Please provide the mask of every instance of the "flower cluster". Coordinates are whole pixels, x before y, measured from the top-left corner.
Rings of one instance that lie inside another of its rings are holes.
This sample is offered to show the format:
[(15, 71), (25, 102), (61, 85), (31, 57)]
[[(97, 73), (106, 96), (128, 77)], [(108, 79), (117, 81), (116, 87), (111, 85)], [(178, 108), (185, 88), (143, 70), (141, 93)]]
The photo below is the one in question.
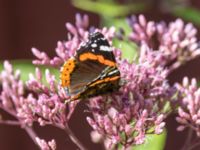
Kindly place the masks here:
[(54, 67), (59, 68), (63, 65), (63, 63), (71, 57), (74, 56), (76, 51), (79, 47), (82, 41), (83, 42), (84, 42), (88, 40), (89, 32), (88, 30), (91, 30), (91, 32), (100, 31), (105, 35), (106, 39), (107, 39), (111, 42), (114, 35), (115, 30), (113, 27), (108, 29), (106, 27), (101, 30), (99, 29), (89, 28), (89, 22), (87, 14), (86, 16), (85, 14), (82, 18), (80, 14), (77, 14), (76, 17), (76, 21), (75, 25), (74, 25), (70, 23), (66, 23), (66, 27), (69, 33), (68, 36), (68, 40), (66, 41), (58, 41), (57, 46), (55, 50), (57, 56), (51, 59), (45, 52), (42, 52), (35, 48), (32, 48), (33, 55), (34, 54), (37, 58), (37, 60), (35, 60), (34, 59), (33, 64), (40, 65), (46, 65)]
[[(142, 59), (139, 64), (130, 63), (126, 60), (122, 60), (118, 62), (122, 80), (125, 80), (126, 83), (121, 87), (119, 91), (110, 95), (106, 96), (100, 96), (95, 98), (91, 98), (89, 106), (93, 114), (93, 118), (88, 117), (87, 119), (89, 123), (96, 131), (107, 139), (105, 146), (109, 149), (120, 142), (123, 146), (128, 147), (134, 144), (142, 144), (145, 140), (146, 134), (150, 133), (154, 133), (158, 134), (162, 133), (165, 123), (163, 120), (165, 119), (167, 112), (164, 112), (164, 108), (169, 101), (173, 93), (168, 84), (166, 79), (167, 71), (160, 67), (152, 67), (147, 60)], [(150, 53), (147, 48), (140, 51), (145, 54)]]
[(157, 23), (153, 21), (146, 22), (145, 16), (141, 15), (137, 18), (133, 16), (127, 20), (134, 31), (131, 33), (129, 38), (134, 42), (138, 43), (140, 45), (144, 44), (148, 45), (151, 49), (160, 51), (163, 55), (161, 65), (166, 66), (168, 67), (169, 71), (172, 71), (177, 68), (181, 65), (190, 60), (194, 58), (200, 54), (200, 47), (197, 40), (197, 29), (190, 23), (189, 23), (185, 25), (183, 21), (180, 19), (178, 19), (173, 22), (169, 23), (169, 25), (168, 25), (164, 22)]
[[(31, 73), (30, 75), (30, 79), (27, 83), (26, 88), (31, 91), (25, 97), (25, 86), (20, 79), (20, 72), (18, 71), (14, 74), (12, 66), (6, 61), (4, 65), (5, 70), (1, 72), (0, 79), (2, 83), (2, 91), (0, 97), (0, 104), (2, 109), (19, 119), (21, 123), (31, 126), (34, 121), (38, 121), (41, 125), (52, 124), (61, 126), (65, 126), (66, 123), (69, 119), (74, 110), (75, 106), (77, 102), (74, 102), (69, 105), (65, 105), (64, 102), (68, 98), (57, 82), (54, 75), (51, 75), (47, 69), (45, 77), (47, 81), (48, 85), (42, 84), (42, 74), (40, 70), (36, 67), (36, 77), (35, 79)], [(34, 97), (34, 91), (38, 95)], [(68, 106), (68, 114), (66, 111)]]
[[(8, 61), (4, 61), (4, 70), (1, 72), (0, 77), (0, 81), (2, 84), (2, 90), (0, 94), (0, 108), (15, 118), (14, 120), (6, 120), (3, 118), (1, 118), (0, 123), (11, 125), (18, 125), (25, 129), (34, 142), (42, 149), (49, 150), (55, 150), (56, 146), (55, 140), (54, 139), (50, 142), (46, 143), (45, 140), (40, 140), (36, 133), (35, 132), (32, 127), (32, 123), (34, 122), (38, 112), (36, 111), (39, 109), (45, 109), (48, 105), (44, 107), (41, 105), (36, 106), (38, 107), (33, 106), (40, 102), (34, 99), (31, 93), (29, 93), (26, 97), (26, 93), (25, 86), (22, 80), (20, 80), (20, 70), (14, 71), (12, 66)], [(39, 117), (38, 120), (39, 122)]]
[[(121, 78), (127, 82), (118, 92), (105, 97), (101, 96), (89, 100), (89, 108), (93, 114), (94, 118), (87, 118), (88, 122), (94, 129), (107, 138), (110, 143), (110, 146), (120, 143), (125, 146), (129, 146), (133, 144), (140, 144), (144, 142), (145, 134), (151, 131), (158, 134), (161, 133), (165, 124), (163, 121), (167, 113), (162, 111), (163, 109), (172, 96), (172, 91), (167, 82), (166, 78), (168, 71), (155, 62), (162, 62), (162, 57), (161, 53), (152, 51), (146, 43), (140, 45), (141, 49), (139, 61), (139, 64), (131, 63), (121, 58), (121, 52), (114, 47), (114, 51), (121, 74)], [(58, 56), (59, 56), (60, 62), (64, 62), (71, 56), (73, 56), (81, 41), (85, 41), (87, 38), (89, 33), (87, 29), (88, 20), (86, 16), (82, 18), (77, 14), (76, 21), (76, 25), (74, 26), (68, 22), (66, 26), (70, 33), (70, 37), (68, 41), (60, 42), (56, 50)], [(33, 49), (33, 52), (39, 60), (35, 60), (33, 63), (45, 65), (56, 66), (55, 59), (59, 59), (57, 57), (50, 60), (46, 54)], [(114, 32), (113, 28), (108, 29), (104, 28), (105, 29), (93, 29), (93, 31), (98, 31), (104, 34), (110, 43), (114, 36)], [(61, 54), (63, 54), (61, 58)]]
[[(47, 69), (45, 73), (46, 85), (42, 81), (42, 74), (39, 68), (36, 68), (35, 74), (35, 78), (32, 74), (30, 74), (30, 78), (28, 82), (27, 83), (27, 88), (38, 95), (35, 98), (33, 95), (29, 95), (27, 100), (25, 106), (29, 106), (29, 110), (22, 108), (21, 112), (22, 116), (24, 113), (25, 115), (29, 114), (29, 119), (32, 120), (37, 121), (39, 122), (41, 126), (48, 124), (52, 124), (56, 126), (60, 126), (60, 127), (64, 128), (71, 116), (77, 103), (78, 102), (73, 102), (68, 105), (65, 105), (64, 102), (65, 100), (69, 99), (69, 98), (62, 89), (60, 85), (56, 79), (54, 75), (52, 75), (48, 69)], [(27, 113), (30, 112), (32, 113)]]
[(47, 142), (43, 139), (41, 139), (37, 137), (36, 136), (36, 140), (38, 144), (42, 150), (56, 150), (56, 145), (55, 140), (52, 140)]
[[(59, 80), (46, 68), (45, 77), (39, 67), (35, 69), (35, 74), (30, 73), (29, 78), (25, 85), (20, 79), (20, 74), (18, 70), (15, 75), (11, 65), (7, 62), (5, 62), (5, 70), (1, 73), (0, 78), (2, 85), (2, 90), (0, 98), (1, 102), (1, 108), (7, 112), (11, 114), (19, 120), (19, 122), (11, 121), (6, 121), (7, 124), (13, 124), (27, 126), (31, 127), (34, 122), (38, 122), (42, 126), (47, 125), (52, 125), (59, 128), (64, 130), (72, 137), (72, 141), (79, 143), (79, 147), (83, 147), (71, 132), (68, 126), (68, 122), (77, 105), (79, 101), (72, 102), (65, 104), (65, 103), (70, 97), (66, 95), (64, 90), (61, 87)], [(69, 58), (72, 57), (82, 41), (86, 41), (88, 38), (89, 31), (86, 30), (88, 25), (88, 17), (85, 15), (83, 18), (78, 15), (76, 17), (76, 25), (74, 26), (67, 22), (66, 26), (69, 31), (69, 39), (63, 42), (59, 42), (55, 51), (56, 51), (57, 56), (51, 59), (45, 52), (41, 52), (35, 48), (32, 49), (33, 54), (39, 59), (33, 61), (33, 64), (37, 65), (41, 65), (50, 66), (57, 69), (55, 72), (58, 72), (63, 63)], [(30, 136), (33, 137), (34, 142), (42, 149), (53, 149), (50, 143), (43, 140), (44, 139), (39, 139), (36, 134), (32, 129), (28, 129), (26, 133), (31, 133)], [(105, 28), (101, 30), (109, 40), (111, 43), (111, 40), (114, 35), (114, 28), (109, 29)], [(1, 123), (6, 123), (3, 119)], [(45, 78), (46, 81), (42, 80)]]
[[(66, 27), (71, 34), (68, 35), (68, 40), (63, 42), (59, 41), (57, 43), (57, 47), (55, 50), (57, 56), (51, 59), (45, 52), (41, 52), (35, 48), (32, 48), (32, 49), (33, 54), (39, 59), (33, 61), (34, 64), (46, 65), (59, 68), (64, 62), (65, 61), (74, 55), (75, 52), (79, 46), (80, 42), (86, 40), (88, 36), (88, 33), (87, 28), (89, 24), (88, 17), (89, 16), (85, 15), (82, 17), (78, 14), (76, 16), (76, 24), (75, 26), (70, 23), (66, 23)], [(74, 36), (71, 36), (72, 35)]]
[(182, 84), (176, 84), (177, 89), (180, 91), (182, 97), (180, 100), (178, 110), (178, 115), (176, 118), (177, 122), (180, 124), (178, 128), (176, 129), (179, 131), (181, 131), (188, 127), (195, 131), (195, 132), (199, 138), (200, 136), (200, 88), (198, 88), (196, 79), (192, 79), (190, 83), (189, 79), (186, 77), (185, 77)]
[(24, 97), (24, 93), (25, 91), (23, 83), (20, 79), (20, 71), (18, 70), (15, 72), (14, 72), (11, 64), (7, 61), (5, 61), (4, 64), (4, 70), (1, 72), (0, 77), (0, 81), (2, 84), (2, 91), (0, 94), (0, 108), (4, 110), (16, 118), (21, 122), (26, 123), (27, 121), (27, 120), (20, 117), (20, 108), (22, 108), (25, 100), (26, 102), (26, 97)]
[[(171, 71), (200, 54), (200, 51), (196, 36), (196, 30), (190, 23), (185, 25), (182, 20), (178, 19), (168, 25), (164, 23), (147, 22), (141, 14), (138, 18), (132, 17), (128, 20), (130, 25), (134, 31), (129, 35), (130, 40), (138, 44), (139, 54), (138, 60), (131, 63), (120, 56), (122, 52), (113, 46), (113, 49), (121, 76), (121, 88), (115, 92), (91, 98), (86, 102), (93, 117), (87, 117), (87, 121), (94, 130), (92, 133), (93, 141), (103, 141), (107, 149), (123, 146), (127, 148), (131, 146), (144, 143), (146, 135), (150, 133), (161, 134), (165, 125), (164, 119), (168, 116), (169, 111), (168, 107), (175, 94), (179, 93), (180, 97), (175, 97), (179, 103), (178, 114), (177, 121), (182, 125), (177, 129), (182, 130), (186, 127), (190, 127), (196, 131), (198, 136), (200, 136), (199, 124), (200, 120), (199, 100), (200, 94), (194, 79), (190, 85), (188, 79), (184, 79), (183, 85), (177, 83), (175, 88), (168, 84), (167, 76)], [(42, 149), (56, 149), (55, 140), (47, 142), (37, 136), (33, 131), (31, 127), (34, 122), (38, 122), (42, 126), (49, 124), (64, 130), (75, 144), (81, 149), (85, 149), (69, 129), (68, 123), (79, 101), (70, 102), (65, 105), (65, 101), (70, 99), (62, 88), (55, 74), (54, 75), (47, 69), (44, 76), (42, 72), (39, 68), (35, 68), (35, 74), (30, 74), (29, 80), (24, 84), (20, 79), (20, 75), (19, 71), (14, 72), (12, 66), (5, 60), (4, 69), (0, 75), (0, 83), (2, 83), (2, 90), (0, 94), (0, 108), (14, 116), (17, 121), (9, 121), (9, 124), (13, 124), (20, 125), (25, 128), (36, 144)], [(82, 17), (77, 14), (75, 26), (70, 23), (65, 24), (69, 32), (67, 41), (59, 41), (55, 50), (57, 56), (50, 58), (46, 53), (33, 48), (32, 51), (37, 58), (32, 64), (50, 66), (59, 71), (63, 63), (75, 54), (81, 42), (87, 41), (89, 33), (97, 31), (102, 33), (112, 46), (112, 41), (116, 36), (114, 27), (101, 29), (89, 28), (89, 21), (86, 15)], [(0, 123), (4, 123), (1, 119)]]

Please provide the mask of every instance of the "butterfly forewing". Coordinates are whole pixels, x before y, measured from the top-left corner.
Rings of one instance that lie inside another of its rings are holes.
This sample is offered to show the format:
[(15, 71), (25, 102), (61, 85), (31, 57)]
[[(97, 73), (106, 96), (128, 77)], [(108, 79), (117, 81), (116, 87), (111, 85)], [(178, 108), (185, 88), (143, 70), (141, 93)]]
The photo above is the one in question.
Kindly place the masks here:
[[(108, 42), (102, 34), (98, 32), (96, 32), (89, 36), (89, 38), (87, 42), (82, 44), (79, 50), (77, 50), (77, 59), (81, 61), (81, 57), (85, 55), (87, 57), (87, 54), (91, 54), (92, 55), (88, 55), (88, 58), (94, 56), (94, 59), (98, 57), (96, 56), (102, 56), (104, 59), (115, 63), (115, 58), (113, 54), (112, 49), (109, 44)], [(98, 62), (98, 59), (97, 60)]]

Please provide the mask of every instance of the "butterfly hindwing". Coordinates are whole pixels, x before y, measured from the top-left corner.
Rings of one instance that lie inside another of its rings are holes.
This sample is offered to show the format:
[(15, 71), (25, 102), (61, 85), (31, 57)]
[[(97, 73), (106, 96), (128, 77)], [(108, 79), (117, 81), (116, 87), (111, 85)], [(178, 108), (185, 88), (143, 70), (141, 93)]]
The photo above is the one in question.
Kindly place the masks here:
[(70, 92), (70, 95), (73, 95), (78, 93), (82, 91), (84, 86), (85, 86), (90, 82), (96, 78), (102, 71), (105, 67), (105, 66), (98, 63), (94, 63), (90, 60), (88, 60), (81, 63), (78, 63), (76, 68), (72, 74), (71, 75), (71, 83), (69, 87)]
[(83, 98), (82, 99), (91, 97), (103, 94), (110, 92), (112, 92), (118, 89), (119, 89), (120, 74), (119, 70), (115, 67), (110, 67), (108, 66), (98, 77), (91, 82), (88, 83), (84, 88), (84, 90), (83, 90), (74, 97), (71, 98), (74, 100), (79, 98)]

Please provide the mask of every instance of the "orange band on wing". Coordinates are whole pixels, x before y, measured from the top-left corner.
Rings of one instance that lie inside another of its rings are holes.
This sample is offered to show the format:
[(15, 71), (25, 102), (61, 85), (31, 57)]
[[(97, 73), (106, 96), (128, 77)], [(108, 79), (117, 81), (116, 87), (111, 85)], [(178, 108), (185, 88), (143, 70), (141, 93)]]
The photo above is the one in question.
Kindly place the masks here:
[(109, 77), (101, 80), (97, 80), (97, 81), (89, 85), (91, 87), (97, 85), (101, 83), (107, 82), (114, 81), (120, 78), (120, 76), (115, 76), (113, 77)]
[(75, 67), (75, 60), (76, 59), (72, 58), (70, 59), (66, 62), (64, 64), (61, 70), (60, 78), (61, 80), (61, 85), (62, 87), (66, 87), (69, 86), (70, 82), (70, 75), (73, 71)]
[(101, 55), (97, 55), (90, 53), (85, 53), (81, 55), (80, 55), (79, 59), (81, 60), (79, 61), (84, 61), (89, 59), (92, 60), (96, 60), (101, 63), (108, 66), (116, 66), (116, 63), (112, 61), (106, 59)]

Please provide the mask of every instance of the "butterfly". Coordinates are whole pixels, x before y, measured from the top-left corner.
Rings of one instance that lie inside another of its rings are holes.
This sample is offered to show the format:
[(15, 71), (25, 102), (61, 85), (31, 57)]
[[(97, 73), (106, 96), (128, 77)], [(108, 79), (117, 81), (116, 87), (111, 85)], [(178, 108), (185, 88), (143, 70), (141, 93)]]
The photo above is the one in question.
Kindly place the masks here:
[(104, 94), (118, 90), (120, 87), (120, 72), (117, 67), (116, 61), (111, 47), (110, 47), (109, 43), (102, 33), (98, 32), (93, 32), (95, 33), (90, 34), (88, 40), (85, 42), (81, 43), (80, 48), (76, 52), (75, 56), (67, 60), (63, 65), (60, 73), (61, 85), (66, 91), (67, 95), (71, 96), (71, 101), (75, 100), (88, 98)]

